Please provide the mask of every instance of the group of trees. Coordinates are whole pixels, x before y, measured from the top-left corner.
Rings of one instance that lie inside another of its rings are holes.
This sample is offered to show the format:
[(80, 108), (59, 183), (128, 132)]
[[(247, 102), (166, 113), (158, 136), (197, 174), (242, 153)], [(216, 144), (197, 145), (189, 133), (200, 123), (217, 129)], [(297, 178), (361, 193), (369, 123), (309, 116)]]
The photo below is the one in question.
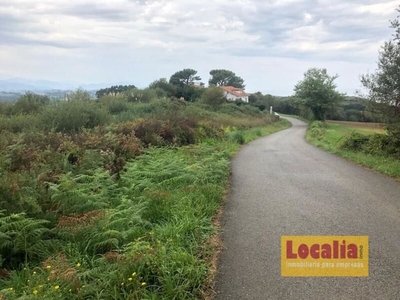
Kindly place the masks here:
[[(187, 68), (176, 72), (169, 79), (163, 78), (156, 80), (149, 85), (149, 89), (160, 89), (166, 92), (168, 97), (184, 98), (187, 101), (194, 101), (202, 98), (203, 93), (207, 90), (203, 89), (205, 85), (201, 78), (194, 69)], [(241, 88), (245, 87), (243, 79), (230, 70), (218, 69), (210, 70), (209, 86), (228, 86), (228, 85)], [(209, 93), (214, 94), (219, 92), (214, 91)]]
[(116, 94), (118, 94), (127, 91), (131, 89), (135, 89), (136, 87), (133, 85), (119, 85), (117, 86), (112, 86), (108, 88), (101, 89), (96, 92), (96, 97), (99, 98), (105, 95)]
[[(385, 42), (379, 53), (377, 69), (374, 73), (361, 76), (361, 83), (368, 93), (363, 98), (368, 100), (368, 105), (362, 110), (362, 114), (357, 116), (356, 111), (363, 107), (364, 104), (362, 100), (352, 104), (349, 110), (353, 118), (366, 120), (379, 118), (387, 124), (389, 134), (394, 136), (400, 140), (400, 22), (399, 17), (391, 22), (391, 27), (396, 30), (393, 35), (393, 39)], [(312, 68), (305, 72), (303, 80), (296, 83), (293, 104), (299, 108), (301, 113), (305, 114), (310, 113), (313, 119), (320, 120), (324, 120), (328, 117), (334, 116), (338, 117), (340, 108), (338, 104), (342, 102), (346, 99), (345, 95), (338, 92), (334, 82), (339, 75), (330, 76), (325, 69)]]
[[(166, 81), (164, 78), (162, 83), (158, 82), (152, 84), (161, 88), (166, 88), (170, 91), (174, 91), (173, 96), (191, 101), (201, 98), (205, 90), (201, 89), (206, 85), (201, 80), (203, 79), (198, 75), (196, 70), (190, 69), (184, 69), (173, 74), (170, 78), (169, 83), (169, 87), (166, 86)], [(210, 71), (209, 86), (232, 86), (241, 88), (245, 87), (243, 79), (230, 70), (220, 69), (215, 69)], [(219, 98), (221, 93), (215, 89), (207, 93), (215, 95)]]
[[(165, 97), (170, 97), (183, 98), (187, 101), (194, 101), (202, 98), (203, 93), (205, 92), (205, 84), (201, 81), (202, 79), (194, 69), (187, 68), (176, 72), (171, 76), (169, 80), (165, 78), (161, 78), (150, 83), (148, 89), (162, 91), (162, 93), (157, 93), (158, 96), (162, 96), (163, 92)], [(221, 69), (215, 69), (210, 71), (209, 86), (232, 86), (240, 88), (245, 88), (244, 80), (233, 72), (229, 70)], [(134, 85), (126, 85), (124, 86), (120, 85), (118, 86), (114, 86), (102, 89), (96, 92), (96, 95), (98, 99), (106, 95), (123, 93), (128, 91), (137, 90)], [(216, 98), (220, 99), (220, 93), (215, 89), (207, 94), (219, 95)]]

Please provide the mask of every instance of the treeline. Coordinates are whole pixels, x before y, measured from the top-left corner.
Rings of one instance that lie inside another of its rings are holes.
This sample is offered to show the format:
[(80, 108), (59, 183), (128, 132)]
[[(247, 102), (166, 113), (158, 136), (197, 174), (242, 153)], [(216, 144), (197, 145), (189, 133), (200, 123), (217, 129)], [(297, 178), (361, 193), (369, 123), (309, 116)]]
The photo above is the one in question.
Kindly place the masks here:
[[(161, 78), (153, 82), (145, 89), (140, 91), (144, 94), (149, 94), (148, 90), (153, 90), (157, 97), (173, 97), (193, 102), (200, 99), (205, 91), (205, 85), (202, 81), (202, 78), (198, 75), (196, 70), (188, 68), (175, 72), (167, 81), (167, 78)], [(216, 86), (232, 86), (240, 88), (245, 88), (244, 80), (233, 72), (229, 70), (221, 69), (215, 69), (210, 71), (209, 87)], [(132, 96), (137, 98), (140, 93), (135, 92), (136, 88), (134, 85), (128, 85), (124, 86), (118, 85), (120, 86), (114, 86), (102, 89), (96, 92), (96, 96), (98, 99), (107, 95), (114, 95), (130, 91), (135, 94)], [(143, 98), (148, 98), (148, 95), (144, 95)]]
[[(382, 122), (382, 118), (375, 112), (369, 108), (369, 100), (360, 97), (350, 96), (344, 96), (342, 101), (340, 102), (334, 107), (326, 112), (326, 119), (343, 121), (366, 122)], [(261, 110), (269, 110), (272, 105), (273, 111), (284, 114), (294, 115), (298, 115), (306, 118), (310, 118), (310, 114), (308, 110), (303, 108), (302, 105), (301, 100), (294, 96), (286, 97), (275, 96), (268, 94), (264, 95), (260, 92), (258, 92), (250, 95), (249, 100), (250, 103)]]

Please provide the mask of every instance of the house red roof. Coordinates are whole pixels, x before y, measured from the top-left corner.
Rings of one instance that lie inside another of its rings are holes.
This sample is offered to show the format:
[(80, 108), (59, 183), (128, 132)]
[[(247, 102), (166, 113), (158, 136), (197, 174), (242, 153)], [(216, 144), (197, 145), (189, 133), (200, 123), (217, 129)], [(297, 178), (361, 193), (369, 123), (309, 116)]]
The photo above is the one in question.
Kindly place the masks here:
[(245, 93), (243, 89), (234, 87), (232, 86), (221, 86), (219, 87), (228, 93), (229, 93), (237, 97), (246, 97), (250, 95), (246, 93)]

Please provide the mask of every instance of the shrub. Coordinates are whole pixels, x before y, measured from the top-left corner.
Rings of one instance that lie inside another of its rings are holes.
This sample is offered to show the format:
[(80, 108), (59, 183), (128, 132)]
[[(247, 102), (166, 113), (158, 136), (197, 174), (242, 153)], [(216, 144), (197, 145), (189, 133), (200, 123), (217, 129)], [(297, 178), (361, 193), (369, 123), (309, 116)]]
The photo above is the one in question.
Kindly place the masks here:
[(119, 94), (115, 96), (109, 95), (102, 96), (99, 100), (99, 102), (102, 106), (106, 107), (108, 111), (112, 114), (119, 114), (124, 111), (127, 111), (129, 107), (127, 102), (125, 98), (120, 94)]
[(238, 131), (233, 131), (228, 133), (227, 132), (228, 139), (235, 142), (239, 144), (243, 144), (245, 143), (245, 139), (243, 133), (244, 132)]
[(225, 101), (226, 103), (226, 98), (222, 89), (218, 87), (209, 87), (209, 88), (205, 90), (201, 97), (203, 103), (213, 106), (217, 106), (223, 104)]
[(13, 114), (13, 112), (14, 104), (10, 102), (1, 102), (0, 100), (0, 115), (4, 115), (8, 116)]
[(243, 117), (253, 116), (257, 117), (264, 116), (264, 115), (258, 108), (251, 105), (244, 104), (239, 106), (234, 103), (236, 102), (229, 102), (223, 104), (218, 108), (218, 112), (221, 113), (227, 114), (232, 116)]
[(28, 172), (10, 172), (1, 176), (0, 177), (0, 210), (6, 210), (8, 214), (21, 212), (25, 212), (29, 214), (36, 214), (42, 211), (41, 207), (38, 200), (37, 183), (35, 179), (31, 177)]
[(41, 127), (40, 116), (31, 114), (32, 115), (21, 114), (17, 114), (19, 115), (13, 115), (6, 117), (1, 117), (0, 120), (0, 132), (4, 131), (8, 131), (14, 133), (20, 133), (27, 130), (31, 130), (37, 128), (37, 127)]
[(20, 97), (15, 103), (13, 109), (14, 113), (19, 114), (29, 114), (39, 112), (46, 105), (50, 102), (50, 100), (47, 96), (39, 95), (31, 93), (26, 93), (26, 94)]
[(92, 100), (90, 93), (80, 88), (75, 91), (69, 94), (67, 94), (66, 99), (68, 101), (87, 101)]
[(369, 142), (369, 137), (366, 135), (361, 134), (356, 132), (352, 132), (351, 134), (344, 137), (341, 141), (339, 147), (342, 149), (354, 151), (362, 151), (366, 148), (365, 147)]
[(312, 122), (309, 128), (310, 136), (315, 139), (321, 140), (323, 138), (326, 126), (326, 125), (324, 122), (320, 121), (315, 121), (313, 122)]
[(197, 124), (194, 120), (188, 119), (162, 120), (154, 119), (145, 119), (135, 124), (133, 130), (137, 138), (138, 138), (147, 146), (184, 145), (192, 144), (196, 142), (196, 130)]
[(393, 136), (382, 134), (376, 134), (368, 136), (368, 142), (364, 144), (363, 150), (364, 152), (372, 154), (380, 154), (385, 153), (391, 156), (395, 157), (400, 158), (400, 140), (393, 137)]
[(153, 89), (142, 89), (144, 90), (138, 89), (132, 89), (130, 90), (125, 92), (124, 94), (129, 102), (142, 102), (147, 103), (157, 98), (157, 92)]
[(43, 126), (47, 129), (52, 129), (59, 132), (78, 132), (83, 128), (93, 128), (97, 126), (107, 124), (110, 119), (110, 115), (106, 108), (100, 106), (93, 100), (82, 101), (78, 99), (74, 99), (70, 101), (60, 101), (46, 107), (46, 108), (42, 113), (42, 120)]

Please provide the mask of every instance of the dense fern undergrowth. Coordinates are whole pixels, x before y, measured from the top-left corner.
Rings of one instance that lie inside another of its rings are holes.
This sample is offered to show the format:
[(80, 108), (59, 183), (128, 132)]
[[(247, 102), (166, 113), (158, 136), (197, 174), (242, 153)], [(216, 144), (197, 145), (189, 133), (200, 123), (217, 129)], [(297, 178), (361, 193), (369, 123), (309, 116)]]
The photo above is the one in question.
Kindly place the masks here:
[(253, 107), (244, 105), (226, 104), (215, 107), (169, 99), (140, 102), (130, 102), (120, 96), (108, 96), (97, 101), (87, 99), (82, 91), (78, 91), (70, 101), (49, 103), (31, 95), (15, 106), (0, 107), (0, 299), (191, 299), (202, 298), (202, 292), (206, 287), (209, 262), (214, 250), (208, 239), (217, 231), (212, 222), (221, 204), (229, 172), (229, 159), (242, 144), (267, 133), (288, 127), (288, 123), (276, 120)]

